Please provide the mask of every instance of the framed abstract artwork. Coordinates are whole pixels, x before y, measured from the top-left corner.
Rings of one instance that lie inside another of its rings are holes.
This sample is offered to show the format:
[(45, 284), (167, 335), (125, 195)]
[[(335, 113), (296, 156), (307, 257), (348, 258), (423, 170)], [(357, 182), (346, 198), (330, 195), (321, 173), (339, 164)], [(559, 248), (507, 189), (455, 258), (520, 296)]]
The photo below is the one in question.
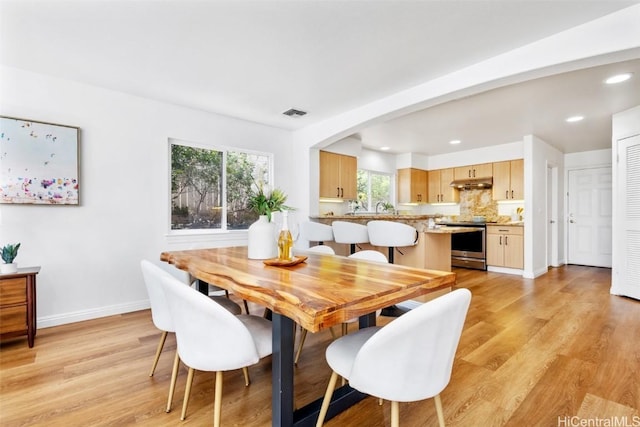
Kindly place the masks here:
[(15, 118), (0, 116), (0, 204), (79, 205), (79, 169), (78, 165), (79, 135), (79, 128)]

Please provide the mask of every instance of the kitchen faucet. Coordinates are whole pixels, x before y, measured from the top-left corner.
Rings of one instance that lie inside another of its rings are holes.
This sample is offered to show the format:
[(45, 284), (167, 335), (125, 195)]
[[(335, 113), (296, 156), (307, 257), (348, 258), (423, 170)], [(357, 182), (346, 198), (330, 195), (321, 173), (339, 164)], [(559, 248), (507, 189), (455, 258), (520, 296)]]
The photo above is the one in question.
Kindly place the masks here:
[(382, 206), (384, 210), (384, 208), (386, 204), (386, 202), (382, 201), (380, 201), (376, 203), (375, 208), (375, 213), (378, 214), (379, 212), (378, 210), (380, 206)]

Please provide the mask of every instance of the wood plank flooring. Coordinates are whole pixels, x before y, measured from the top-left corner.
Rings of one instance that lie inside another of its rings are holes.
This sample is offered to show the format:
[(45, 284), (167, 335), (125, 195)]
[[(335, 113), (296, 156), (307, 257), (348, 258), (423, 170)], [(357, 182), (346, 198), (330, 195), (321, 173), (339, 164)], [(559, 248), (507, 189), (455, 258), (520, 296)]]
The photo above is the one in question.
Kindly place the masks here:
[[(611, 270), (578, 266), (564, 266), (534, 280), (495, 273), (458, 269), (458, 287), (470, 288), (473, 298), (456, 358), (451, 383), (441, 394), (447, 426), (533, 426), (605, 425), (607, 419), (640, 427), (640, 301), (609, 295)], [(148, 426), (211, 425), (213, 413), (213, 373), (196, 373), (187, 418), (183, 423), (179, 420), (187, 369), (181, 369), (172, 412), (164, 412), (176, 339), (169, 336), (154, 377), (147, 377), (160, 334), (153, 326), (149, 310), (38, 330), (34, 349), (29, 349), (25, 338), (3, 342), (0, 348), (0, 426)], [(241, 371), (224, 373), (222, 424), (226, 426), (271, 426), (271, 380), (270, 357), (250, 368), (252, 384), (245, 388)], [(332, 335), (325, 331), (309, 335), (296, 374), (296, 402), (301, 405), (323, 395), (330, 373), (323, 355)], [(390, 425), (390, 406), (387, 401), (380, 407), (375, 398), (368, 398), (324, 425), (381, 427)], [(400, 419), (403, 426), (437, 426), (437, 420), (433, 400), (400, 404)], [(598, 424), (571, 424), (582, 420), (605, 420)], [(253, 313), (262, 313), (255, 305)]]

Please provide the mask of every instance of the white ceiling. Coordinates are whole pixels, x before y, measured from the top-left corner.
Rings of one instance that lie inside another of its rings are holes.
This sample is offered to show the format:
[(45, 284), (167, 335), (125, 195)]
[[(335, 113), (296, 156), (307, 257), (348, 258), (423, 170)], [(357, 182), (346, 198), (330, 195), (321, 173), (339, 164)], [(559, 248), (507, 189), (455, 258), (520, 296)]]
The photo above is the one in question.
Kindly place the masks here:
[[(509, 0), (471, 1), (109, 1), (0, 0), (0, 64), (69, 79), (158, 100), (292, 130), (303, 128), (535, 41), (638, 3), (640, 1), (513, 1)], [(520, 140), (523, 135), (533, 133), (568, 153), (607, 147), (610, 142), (610, 114), (640, 103), (640, 61), (635, 60), (524, 83), (457, 100), (362, 130), (357, 135), (366, 147), (392, 146), (392, 151), (434, 154)], [(617, 70), (635, 71), (635, 79), (614, 88), (601, 85), (604, 76)], [(310, 112), (302, 118), (288, 118), (281, 113), (292, 107)], [(569, 114), (583, 114), (587, 119), (570, 127), (562, 121)], [(454, 149), (445, 142), (455, 137), (464, 143)]]

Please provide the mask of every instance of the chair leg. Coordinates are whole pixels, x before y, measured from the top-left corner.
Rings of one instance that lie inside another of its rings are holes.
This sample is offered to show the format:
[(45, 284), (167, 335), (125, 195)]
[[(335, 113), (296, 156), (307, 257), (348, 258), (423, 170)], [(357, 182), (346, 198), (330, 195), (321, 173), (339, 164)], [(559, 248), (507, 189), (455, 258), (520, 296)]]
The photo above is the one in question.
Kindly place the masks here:
[(176, 351), (172, 372), (169, 393), (166, 410), (168, 414), (171, 410), (172, 402), (179, 369), (179, 363), (180, 359), (177, 350)]
[(214, 427), (220, 427), (221, 415), (221, 400), (223, 381), (223, 371), (217, 371), (215, 378), (215, 386), (214, 409)]
[(189, 367), (188, 375), (185, 390), (183, 405), (182, 409), (181, 420), (185, 420), (186, 416), (186, 413), (192, 385), (194, 373), (195, 370), (193, 368)]
[(441, 399), (439, 394), (438, 394), (434, 396), (434, 400), (436, 408), (439, 425), (441, 427), (445, 427), (444, 417), (442, 404)]
[(161, 353), (167, 337), (168, 333), (167, 331), (162, 331), (162, 332), (155, 356), (149, 376), (153, 376)]
[(245, 311), (248, 316), (250, 314), (248, 304), (246, 300), (243, 300)]
[(332, 325), (330, 328), (330, 330), (332, 337), (334, 340), (338, 338), (336, 335), (335, 331), (334, 330)]
[(399, 427), (399, 403), (396, 401), (392, 401), (391, 404), (391, 427)]
[(249, 386), (250, 384), (250, 379), (248, 369), (248, 367), (244, 367), (242, 368), (245, 380), (245, 386)]
[(334, 371), (333, 371), (324, 397), (318, 419), (315, 427), (320, 427), (323, 425), (328, 409), (331, 398), (335, 389), (336, 382), (339, 375)]
[(294, 361), (294, 365), (297, 365), (307, 334), (307, 330), (303, 328), (302, 329), (300, 340)]

